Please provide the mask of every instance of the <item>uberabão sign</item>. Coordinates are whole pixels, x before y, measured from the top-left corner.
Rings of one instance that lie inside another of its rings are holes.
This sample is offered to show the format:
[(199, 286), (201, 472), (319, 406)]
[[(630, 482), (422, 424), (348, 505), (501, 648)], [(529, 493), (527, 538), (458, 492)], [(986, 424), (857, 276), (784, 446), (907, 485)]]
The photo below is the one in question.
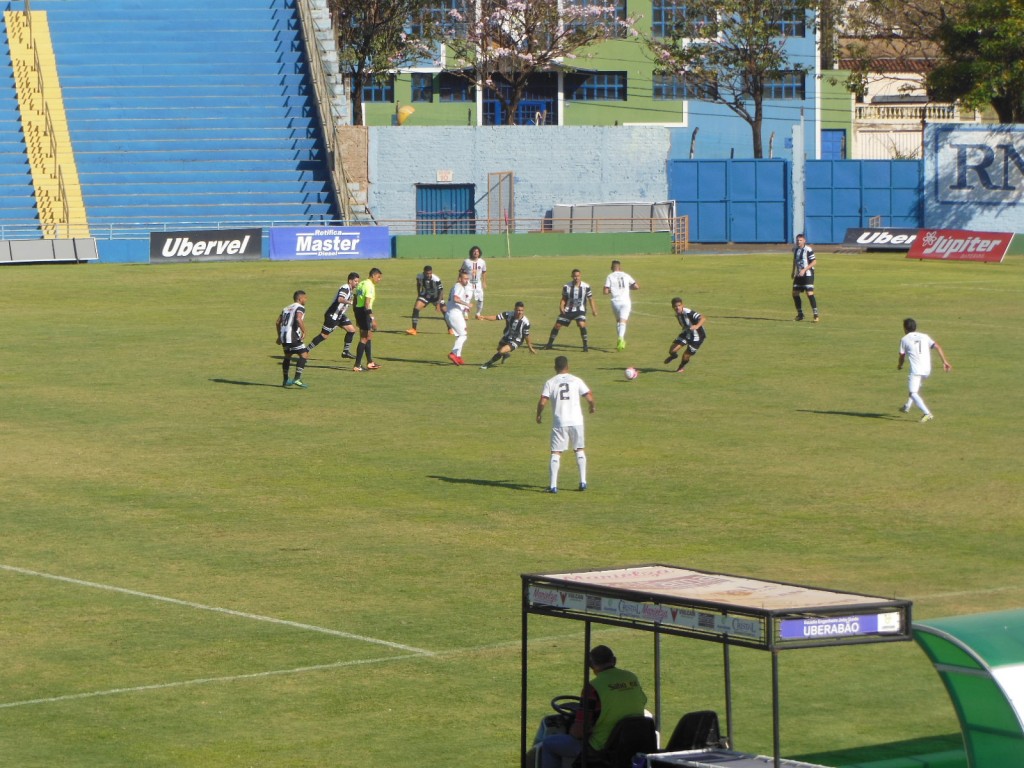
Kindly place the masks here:
[(270, 229), (270, 260), (364, 259), (392, 257), (389, 227), (338, 226), (340, 227), (325, 226), (321, 227), (275, 228)]
[(168, 262), (216, 261), (255, 258), (259, 259), (262, 254), (262, 228), (230, 230), (205, 230), (170, 232), (150, 232), (150, 263)]
[(870, 250), (885, 250), (904, 251), (908, 250), (916, 239), (918, 234), (918, 229), (900, 228), (889, 229), (881, 228), (848, 228), (843, 243), (848, 246), (864, 247)]

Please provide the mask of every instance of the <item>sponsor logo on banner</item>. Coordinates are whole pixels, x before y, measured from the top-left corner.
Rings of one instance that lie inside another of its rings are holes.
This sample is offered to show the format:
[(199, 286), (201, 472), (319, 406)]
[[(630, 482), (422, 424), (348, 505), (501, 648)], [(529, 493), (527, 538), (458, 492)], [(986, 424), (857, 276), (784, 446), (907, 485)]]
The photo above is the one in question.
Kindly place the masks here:
[(1017, 127), (995, 127), (990, 130), (968, 129), (942, 126), (937, 132), (936, 160), (938, 201), (947, 203), (988, 204), (1018, 204), (1024, 197), (1024, 133)]
[(788, 640), (813, 640), (823, 638), (845, 637), (884, 633), (897, 633), (901, 630), (899, 613), (874, 614), (837, 617), (790, 619), (781, 621), (781, 638)]
[(848, 228), (842, 244), (849, 246), (857, 246), (877, 250), (908, 250), (916, 239), (918, 235), (918, 230), (898, 228), (892, 229), (864, 228)]
[(367, 227), (355, 226), (337, 227), (325, 226), (321, 227), (287, 228), (271, 228), (270, 233), (270, 260), (358, 259), (391, 258), (391, 241), (388, 227)]
[(212, 261), (249, 258), (260, 258), (262, 254), (262, 228), (231, 230), (208, 230), (150, 233), (150, 263), (171, 262)]
[(959, 230), (927, 229), (920, 231), (920, 235), (908, 251), (907, 258), (920, 259), (958, 260), (992, 262), (1001, 262), (1013, 238), (1013, 233), (980, 232)]

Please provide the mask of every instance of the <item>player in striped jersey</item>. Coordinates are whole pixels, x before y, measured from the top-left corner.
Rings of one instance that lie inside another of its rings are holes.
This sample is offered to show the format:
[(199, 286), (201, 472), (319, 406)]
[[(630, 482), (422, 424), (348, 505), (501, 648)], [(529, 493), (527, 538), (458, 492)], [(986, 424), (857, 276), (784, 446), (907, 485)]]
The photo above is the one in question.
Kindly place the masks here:
[(307, 348), (310, 352), (325, 340), (336, 328), (340, 327), (346, 331), (343, 350), (342, 358), (355, 359), (350, 349), (357, 330), (347, 315), (347, 311), (352, 302), (352, 292), (361, 280), (358, 272), (350, 272), (346, 283), (339, 287), (335, 299), (324, 314), (323, 326), (319, 334), (309, 343)]
[[(282, 386), (287, 387), (296, 386), (300, 388), (308, 387), (301, 379), (308, 356), (308, 351), (303, 341), (305, 334), (304, 316), (307, 294), (299, 289), (293, 295), (293, 302), (282, 310), (276, 321), (277, 343), (283, 347), (284, 354), (282, 363), (283, 377)], [(289, 378), (290, 361), (294, 355), (297, 359), (294, 379)]]
[(479, 318), (483, 311), (484, 303), (484, 295), (487, 288), (486, 267), (486, 261), (482, 256), (482, 252), (479, 246), (472, 246), (466, 259), (463, 263), (461, 269), (465, 269), (469, 275), (469, 284), (473, 292), (473, 299), (476, 305), (476, 316)]
[(499, 361), (503, 364), (510, 356), (512, 352), (525, 342), (532, 354), (536, 354), (536, 350), (533, 346), (530, 337), (530, 322), (525, 313), (525, 304), (520, 301), (515, 304), (514, 310), (504, 312), (491, 316), (477, 315), (478, 319), (491, 321), (502, 320), (506, 323), (505, 330), (497, 346), (497, 351), (489, 361), (481, 366), (481, 369), (487, 369)]
[(420, 311), (431, 303), (443, 316), (447, 310), (443, 292), (443, 285), (440, 277), (434, 274), (431, 266), (426, 265), (416, 279), (417, 291), (417, 297), (412, 312), (412, 327), (405, 332), (409, 335), (417, 335), (420, 316)]
[(560, 313), (553, 326), (547, 344), (544, 348), (548, 350), (553, 349), (555, 340), (561, 328), (566, 327), (572, 322), (576, 322), (580, 332), (584, 352), (589, 352), (589, 345), (586, 310), (588, 301), (595, 318), (597, 311), (590, 285), (582, 281), (581, 270), (574, 269), (571, 274), (571, 282), (563, 286), (560, 303)]
[(706, 332), (704, 328), (705, 318), (698, 312), (684, 306), (683, 300), (679, 297), (675, 297), (671, 301), (675, 316), (682, 330), (670, 346), (669, 354), (663, 363), (668, 364), (677, 358), (679, 350), (683, 349), (683, 357), (675, 373), (682, 373), (693, 355), (699, 350), (706, 337)]
[(804, 234), (799, 234), (796, 238), (796, 246), (793, 253), (793, 267), (792, 272), (793, 280), (792, 295), (797, 314), (795, 320), (802, 321), (804, 316), (800, 294), (805, 293), (812, 308), (813, 316), (813, 322), (819, 322), (819, 310), (815, 295), (814, 276), (816, 264), (816, 258), (813, 249), (808, 245)]

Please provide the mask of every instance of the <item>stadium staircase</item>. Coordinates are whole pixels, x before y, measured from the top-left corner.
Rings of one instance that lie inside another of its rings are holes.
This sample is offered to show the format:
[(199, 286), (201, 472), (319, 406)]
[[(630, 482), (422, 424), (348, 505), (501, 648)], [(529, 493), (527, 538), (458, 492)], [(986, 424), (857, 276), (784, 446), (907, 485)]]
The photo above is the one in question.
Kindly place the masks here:
[[(44, 14), (59, 74), (59, 88), (46, 87), (46, 103), (56, 126), (64, 113), (89, 228), (96, 238), (133, 238), (161, 229), (320, 224), (339, 219), (294, 0), (30, 0), (34, 35), (42, 31), (36, 15)], [(0, 92), (0, 141), (5, 149), (0, 167), (0, 215), (17, 208), (32, 193), (26, 103), (20, 104), (24, 135), (20, 149), (13, 128), (19, 120), (11, 89)], [(38, 192), (37, 231), (45, 231), (43, 201)], [(8, 21), (9, 52), (18, 58), (14, 33)]]

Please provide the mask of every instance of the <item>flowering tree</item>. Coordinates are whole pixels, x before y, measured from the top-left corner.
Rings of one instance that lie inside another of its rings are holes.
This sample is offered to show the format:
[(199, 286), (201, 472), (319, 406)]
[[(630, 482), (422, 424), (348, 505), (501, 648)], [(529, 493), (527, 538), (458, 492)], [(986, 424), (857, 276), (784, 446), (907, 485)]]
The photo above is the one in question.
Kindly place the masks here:
[(501, 102), (504, 124), (514, 124), (517, 108), (533, 75), (556, 68), (571, 69), (570, 61), (588, 56), (581, 51), (591, 44), (633, 33), (633, 20), (618, 12), (616, 5), (608, 0), (475, 0), (468, 0), (465, 10), (450, 12), (451, 26), (445, 38), (448, 54), (447, 67)]
[(753, 157), (763, 158), (762, 128), (764, 99), (767, 87), (784, 73), (790, 77), (803, 75), (809, 67), (792, 61), (785, 48), (787, 34), (814, 19), (812, 13), (817, 7), (819, 0), (687, 0), (676, 6), (676, 14), (664, 37), (649, 39), (648, 44), (657, 59), (659, 72), (685, 80), (688, 88), (701, 99), (724, 105), (749, 124), (752, 135)]
[(434, 57), (433, 43), (440, 39), (443, 20), (436, 11), (437, 0), (328, 0), (337, 37), (341, 70), (350, 85), (354, 124), (358, 125), (363, 123), (363, 89), (377, 77), (383, 76), (398, 67)]

